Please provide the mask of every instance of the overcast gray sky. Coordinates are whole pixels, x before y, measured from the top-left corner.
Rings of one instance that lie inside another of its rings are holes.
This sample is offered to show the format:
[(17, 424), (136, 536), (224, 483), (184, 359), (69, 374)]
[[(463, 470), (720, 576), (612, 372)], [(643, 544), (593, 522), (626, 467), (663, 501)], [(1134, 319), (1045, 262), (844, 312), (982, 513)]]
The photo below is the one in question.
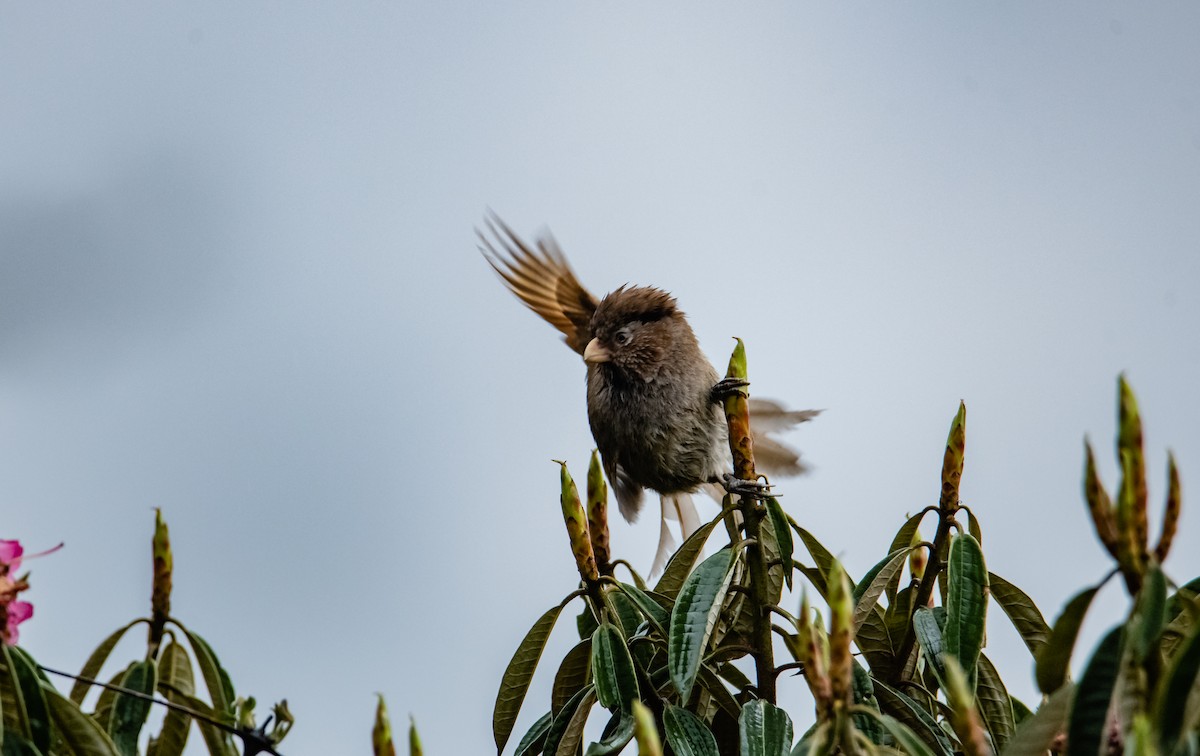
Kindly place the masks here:
[[(411, 711), (432, 754), (488, 752), (492, 701), (503, 666), (530, 623), (574, 587), (550, 458), (566, 458), (581, 475), (590, 449), (580, 360), (502, 288), (475, 250), (474, 229), (490, 206), (526, 236), (550, 228), (597, 295), (628, 281), (675, 292), (712, 360), (722, 366), (736, 334), (746, 339), (755, 393), (828, 412), (793, 436), (815, 471), (784, 486), (786, 507), (859, 575), (881, 556), (904, 515), (936, 501), (944, 436), (960, 399), (969, 407), (963, 499), (982, 517), (989, 568), (1027, 589), (1051, 620), (1069, 594), (1104, 575), (1109, 563), (1088, 527), (1080, 492), (1081, 438), (1090, 433), (1111, 487), (1116, 375), (1125, 370), (1143, 405), (1155, 516), (1163, 498), (1166, 448), (1178, 455), (1188, 508), (1167, 573), (1182, 581), (1200, 573), (1195, 483), (1200, 479), (1200, 8), (1190, 3), (759, 4), (217, 2), (113, 4), (7, 3), (0, 14), (0, 534), (36, 549), (66, 540), (65, 550), (31, 564), (37, 616), (21, 628), (23, 643), (46, 665), (75, 669), (110, 630), (147, 611), (152, 507), (164, 508), (177, 558), (174, 610), (213, 643), (240, 690), (266, 702), (287, 696), (298, 722), (285, 754), (366, 751), (376, 690), (385, 693), (398, 726)], [(1031, 667), (1016, 635), (995, 611), (988, 648), (1015, 693), (1033, 704)], [(614, 525), (617, 554), (648, 567), (657, 529)], [(1087, 626), (1083, 654), (1125, 605), (1115, 585)], [(522, 727), (547, 705), (549, 678), (537, 677)], [(556, 661), (572, 641), (568, 620), (546, 654)], [(794, 679), (784, 700), (798, 715), (810, 707)]]

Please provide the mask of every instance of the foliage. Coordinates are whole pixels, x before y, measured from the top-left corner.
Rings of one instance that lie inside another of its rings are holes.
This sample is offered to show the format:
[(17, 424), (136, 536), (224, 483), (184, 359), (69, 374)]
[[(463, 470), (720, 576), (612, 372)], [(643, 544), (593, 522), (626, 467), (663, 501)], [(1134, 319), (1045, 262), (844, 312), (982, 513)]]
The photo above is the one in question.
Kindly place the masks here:
[[(501, 680), (492, 720), (498, 755), (505, 751), (549, 636), (567, 605), (580, 601), (579, 642), (557, 665), (549, 705), (511, 751), (521, 756), (619, 753), (636, 738), (639, 753), (777, 755), (908, 753), (917, 756), (1009, 754), (1200, 754), (1200, 577), (1176, 588), (1160, 567), (1169, 551), (1181, 508), (1179, 475), (1171, 458), (1162, 533), (1151, 548), (1147, 523), (1148, 496), (1140, 420), (1134, 395), (1120, 378), (1117, 452), (1123, 477), (1112, 497), (1099, 480), (1091, 447), (1085, 446), (1084, 495), (1100, 541), (1116, 562), (1111, 574), (1071, 599), (1052, 626), (1024, 591), (986, 568), (981, 522), (958, 498), (965, 457), (966, 407), (961, 403), (951, 424), (942, 464), (940, 501), (905, 520), (882, 559), (855, 581), (819, 540), (790, 517), (767, 489), (726, 496), (721, 514), (684, 541), (653, 586), (622, 560), (610, 561), (603, 481), (593, 458), (585, 507), (565, 463), (561, 465), (561, 503), (581, 583), (537, 620), (519, 645)], [(984, 648), (987, 613), (994, 606), (1007, 616), (1027, 646), (1043, 697), (1035, 709), (1011, 696)], [(1074, 683), (1067, 674), (1079, 628), (1098, 588), (1119, 573), (1133, 600), (1129, 617), (1108, 632)], [(796, 739), (791, 715), (776, 706), (777, 675), (795, 670), (804, 675), (817, 721)], [(736, 479), (756, 480), (744, 396), (725, 399)], [(584, 745), (584, 726), (593, 712), (607, 718), (600, 741)], [(779, 606), (784, 589), (801, 579), (799, 612), (794, 616)], [(745, 379), (745, 354), (739, 341), (727, 377)], [(705, 546), (722, 523), (731, 540), (704, 558)], [(754, 665), (751, 678), (736, 664), (741, 658)], [(824, 617), (810, 605), (810, 595), (825, 604)], [(932, 525), (934, 537), (923, 541), (920, 529)], [(614, 565), (625, 567), (627, 580), (617, 578)]]
[[(174, 562), (167, 529), (158, 511), (152, 540), (153, 576), (150, 617), (137, 618), (113, 632), (94, 649), (78, 675), (70, 675), (41, 666), (25, 651), (16, 645), (0, 645), (0, 753), (33, 756), (136, 756), (153, 704), (168, 708), (159, 731), (148, 736), (145, 756), (179, 756), (185, 748), (194, 721), (211, 756), (236, 756), (233, 735), (241, 740), (243, 754), (277, 753), (274, 749), (294, 722), (285, 700), (276, 705), (262, 726), (254, 726), (254, 698), (237, 698), (231, 679), (208, 642), (172, 614), (169, 606)], [(102, 682), (99, 678), (116, 646), (130, 630), (145, 624), (147, 631), (146, 655), (127, 663)], [(76, 679), (68, 696), (63, 696), (51, 683), (47, 673)], [(90, 688), (100, 689), (90, 712), (83, 710)], [(198, 669), (203, 686), (203, 699), (195, 680)]]

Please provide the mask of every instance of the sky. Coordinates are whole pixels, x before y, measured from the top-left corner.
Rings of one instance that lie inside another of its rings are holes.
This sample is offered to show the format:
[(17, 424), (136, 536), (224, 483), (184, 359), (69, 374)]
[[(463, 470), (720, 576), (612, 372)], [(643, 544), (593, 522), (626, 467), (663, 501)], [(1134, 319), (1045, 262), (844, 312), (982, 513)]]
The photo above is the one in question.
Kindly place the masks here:
[[(375, 692), (384, 693), (398, 728), (412, 714), (429, 753), (489, 752), (493, 696), (510, 655), (532, 622), (576, 586), (557, 499), (559, 458), (581, 476), (590, 452), (581, 361), (506, 291), (476, 251), (475, 231), (490, 208), (526, 237), (551, 229), (587, 287), (599, 295), (627, 282), (661, 286), (677, 296), (710, 359), (722, 367), (736, 335), (746, 340), (753, 393), (826, 412), (790, 436), (814, 470), (780, 486), (787, 510), (860, 576), (882, 556), (905, 516), (937, 501), (944, 439), (960, 400), (968, 407), (963, 501), (981, 517), (988, 567), (1027, 591), (1051, 620), (1071, 595), (1105, 575), (1110, 562), (1092, 533), (1081, 497), (1082, 438), (1091, 437), (1111, 490), (1117, 375), (1124, 372), (1142, 403), (1154, 528), (1164, 495), (1167, 449), (1176, 453), (1186, 506), (1167, 574), (1181, 582), (1200, 574), (1200, 528), (1191, 494), (1200, 471), (1200, 49), (1200, 8), (1189, 3), (757, 4), (701, 3), (221, 2), (1, 5), (0, 21), (0, 536), (62, 551), (30, 563), (36, 616), (22, 627), (22, 643), (44, 665), (75, 670), (107, 633), (148, 610), (153, 508), (162, 507), (175, 551), (174, 612), (211, 642), (240, 691), (264, 703), (287, 697), (298, 723), (281, 750), (290, 755), (368, 750)], [(1016, 696), (1035, 704), (1031, 665), (1016, 634), (993, 606), (986, 649)], [(656, 525), (613, 523), (614, 551), (645, 569), (653, 556)], [(1084, 629), (1077, 664), (1127, 606), (1116, 582), (1103, 592)], [(551, 669), (536, 676), (518, 731), (548, 704)], [(786, 681), (781, 700), (801, 719), (812, 716), (800, 680)], [(557, 661), (573, 643), (569, 619), (554, 636), (544, 658)], [(122, 663), (143, 653), (139, 637), (116, 651)]]

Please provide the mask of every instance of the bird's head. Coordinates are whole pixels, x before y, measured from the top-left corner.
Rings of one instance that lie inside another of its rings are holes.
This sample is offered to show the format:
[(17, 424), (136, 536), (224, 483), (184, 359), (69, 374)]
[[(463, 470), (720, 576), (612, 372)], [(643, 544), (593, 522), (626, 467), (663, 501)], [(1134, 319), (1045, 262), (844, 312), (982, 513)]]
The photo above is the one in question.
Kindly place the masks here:
[(635, 375), (646, 381), (653, 380), (678, 350), (694, 343), (695, 339), (673, 297), (660, 289), (648, 287), (630, 287), (622, 286), (602, 299), (591, 320), (590, 329), (593, 335), (584, 352), (584, 360), (592, 365), (607, 365), (629, 375)]

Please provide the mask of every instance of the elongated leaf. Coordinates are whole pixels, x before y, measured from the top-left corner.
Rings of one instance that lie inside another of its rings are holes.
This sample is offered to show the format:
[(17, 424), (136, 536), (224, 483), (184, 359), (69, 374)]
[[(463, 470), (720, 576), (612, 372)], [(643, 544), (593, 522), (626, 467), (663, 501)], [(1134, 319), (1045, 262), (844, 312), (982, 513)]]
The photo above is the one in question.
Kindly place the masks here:
[(1036, 679), (1041, 692), (1048, 695), (1063, 685), (1066, 679), (1070, 660), (1082, 621), (1100, 586), (1084, 590), (1069, 601), (1054, 625), (1047, 643), (1037, 654), (1036, 663)]
[(676, 756), (719, 756), (716, 740), (705, 723), (693, 713), (677, 706), (667, 705), (663, 713), (663, 722), (667, 742)]
[(12, 676), (13, 690), (17, 697), (18, 717), (24, 723), (28, 730), (26, 734), (34, 747), (44, 753), (49, 752), (51, 729), (46, 697), (37, 672), (36, 663), (21, 648), (0, 643), (5, 665)]
[(608, 756), (621, 752), (633, 738), (635, 729), (635, 717), (631, 711), (617, 711), (606, 727), (601, 740), (588, 746), (585, 752), (585, 756)]
[(233, 704), (236, 697), (232, 682), (210, 645), (198, 634), (185, 627), (176, 620), (172, 620), (185, 634), (192, 648), (196, 663), (205, 682), (213, 709), (221, 715), (233, 716)]
[(1190, 636), (1172, 658), (1159, 688), (1154, 705), (1154, 720), (1159, 732), (1164, 754), (1174, 753), (1184, 733), (1185, 725), (1195, 725), (1186, 721), (1188, 699), (1200, 680), (1200, 627), (1194, 627)]
[(493, 733), (498, 752), (502, 752), (510, 736), (533, 675), (554, 625), (566, 603), (561, 603), (543, 614), (534, 624), (519, 645), (503, 675), (493, 711)]
[(558, 745), (554, 752), (555, 756), (576, 756), (582, 744), (584, 730), (594, 702), (594, 689), (588, 689), (580, 703), (568, 721), (558, 741)]
[(945, 645), (943, 636), (933, 611), (926, 608), (919, 608), (913, 613), (913, 629), (919, 646), (940, 680), (944, 685), (945, 673), (945, 663), (944, 659)]
[(855, 602), (852, 629), (852, 637), (856, 637), (858, 632), (870, 613), (874, 612), (876, 606), (884, 590), (901, 571), (907, 557), (911, 552), (912, 548), (904, 547), (886, 557), (874, 566), (854, 589), (853, 596)]
[(960, 535), (952, 538), (948, 564), (949, 583), (944, 638), (946, 652), (954, 656), (966, 678), (968, 689), (974, 691), (977, 679), (976, 665), (982, 648), (985, 628), (988, 587), (986, 569), (981, 545), (970, 535)]
[[(809, 531), (797, 525), (792, 526), (800, 537), (806, 548), (812, 557), (824, 581), (827, 582), (830, 571), (836, 559)], [(856, 584), (852, 577), (846, 573), (852, 584)]]
[(647, 593), (633, 585), (620, 583), (619, 587), (628, 597), (642, 614), (661, 635), (666, 636), (666, 631), (669, 621), (669, 611), (665, 609)]
[(888, 550), (889, 554), (895, 553), (898, 549), (906, 548), (912, 545), (913, 538), (927, 512), (923, 511), (915, 515), (910, 516), (897, 532)]
[(786, 712), (763, 700), (757, 699), (743, 705), (739, 721), (740, 743), (740, 756), (789, 756), (792, 749), (793, 733), (793, 725)]
[(854, 706), (855, 714), (870, 718), (882, 726), (908, 756), (934, 756), (934, 751), (907, 726), (898, 720), (871, 707), (865, 706)]
[(627, 712), (633, 701), (638, 698), (638, 686), (631, 655), (621, 632), (613, 623), (604, 622), (595, 632), (592, 639), (591, 667), (597, 698), (601, 705), (610, 710), (619, 709)]
[(675, 599), (701, 553), (708, 538), (715, 526), (722, 521), (724, 515), (720, 515), (688, 537), (668, 562), (661, 577), (655, 587), (654, 592), (670, 599)]
[(1048, 642), (1051, 631), (1043, 616), (1030, 597), (1014, 585), (996, 574), (988, 572), (988, 576), (991, 595), (1008, 617), (1032, 654), (1036, 657), (1039, 652)]
[(514, 756), (530, 756), (536, 753), (541, 753), (549, 730), (553, 720), (552, 712), (547, 712), (530, 728), (518, 743)]
[(728, 588), (734, 563), (731, 550), (726, 548), (709, 557), (688, 577), (680, 591), (671, 615), (668, 643), (668, 666), (671, 678), (683, 701), (688, 700), (704, 652), (710, 638)]
[(566, 702), (589, 682), (591, 665), (591, 652), (592, 642), (590, 638), (577, 644), (565, 655), (556, 674), (552, 688), (551, 703), (551, 713), (557, 713)]
[(1059, 735), (1065, 732), (1067, 718), (1075, 688), (1069, 684), (1060, 688), (1048, 698), (1036, 713), (1021, 722), (1015, 733), (1002, 752), (1002, 756), (1025, 756), (1047, 752)]
[[(547, 733), (544, 754), (557, 754), (561, 743), (577, 713), (582, 707), (585, 717), (595, 700), (595, 692), (594, 687), (588, 686), (577, 693), (554, 718)], [(580, 728), (575, 744), (576, 749), (582, 737), (582, 731)], [(499, 754), (503, 749), (497, 749)]]
[[(159, 689), (168, 700), (179, 703), (177, 692), (187, 695), (194, 695), (194, 682), (191, 660), (182, 644), (172, 641), (163, 650), (159, 664)], [(171, 708), (166, 714), (159, 735), (150, 740), (147, 756), (181, 756), (186, 744), (192, 718)]]
[(118, 751), (108, 735), (93, 718), (81, 711), (78, 705), (63, 696), (49, 684), (43, 684), (43, 690), (48, 706), (49, 713), (57, 732), (62, 738), (73, 756), (117, 756)]
[[(103, 665), (110, 655), (113, 649), (127, 631), (136, 625), (148, 621), (144, 618), (139, 618), (118, 629), (111, 634), (92, 652), (79, 673), (80, 677), (96, 679)], [(90, 687), (88, 683), (76, 679), (72, 687), (69, 698), (77, 704), (81, 705)]]
[[(122, 756), (137, 756), (139, 735), (148, 717), (151, 705), (147, 700), (124, 693), (119, 693), (114, 701), (113, 710), (108, 729), (114, 743)], [(157, 688), (157, 664), (152, 658), (135, 664), (122, 679), (121, 688), (151, 696)]]
[(787, 587), (791, 590), (793, 582), (793, 565), (794, 545), (788, 519), (777, 499), (769, 496), (765, 505), (777, 540), (784, 577)]
[(1133, 657), (1139, 664), (1150, 654), (1157, 651), (1157, 644), (1166, 622), (1166, 579), (1159, 567), (1153, 564), (1145, 575), (1142, 587), (1138, 594), (1127, 635)]
[(1120, 666), (1120, 651), (1121, 627), (1116, 627), (1103, 638), (1084, 671), (1078, 684), (1069, 720), (1067, 756), (1077, 756), (1097, 754), (1106, 737), (1107, 716)]
[(1014, 734), (1016, 727), (1012, 701), (997, 670), (985, 654), (980, 654), (977, 665), (978, 677), (976, 692), (978, 707), (985, 726), (990, 734), (995, 751), (1001, 751)]
[[(239, 752), (234, 749), (229, 734), (224, 730), (206, 721), (196, 718), (195, 722), (205, 743), (206, 748), (210, 756), (234, 756)], [(177, 702), (199, 715), (208, 717), (232, 725), (232, 718), (228, 715), (223, 715), (213, 710), (208, 703), (195, 696), (189, 696), (180, 694)]]
[(875, 678), (874, 684), (876, 696), (880, 704), (881, 710), (895, 717), (909, 728), (939, 756), (952, 756), (955, 751), (948, 737), (928, 711), (907, 695)]

